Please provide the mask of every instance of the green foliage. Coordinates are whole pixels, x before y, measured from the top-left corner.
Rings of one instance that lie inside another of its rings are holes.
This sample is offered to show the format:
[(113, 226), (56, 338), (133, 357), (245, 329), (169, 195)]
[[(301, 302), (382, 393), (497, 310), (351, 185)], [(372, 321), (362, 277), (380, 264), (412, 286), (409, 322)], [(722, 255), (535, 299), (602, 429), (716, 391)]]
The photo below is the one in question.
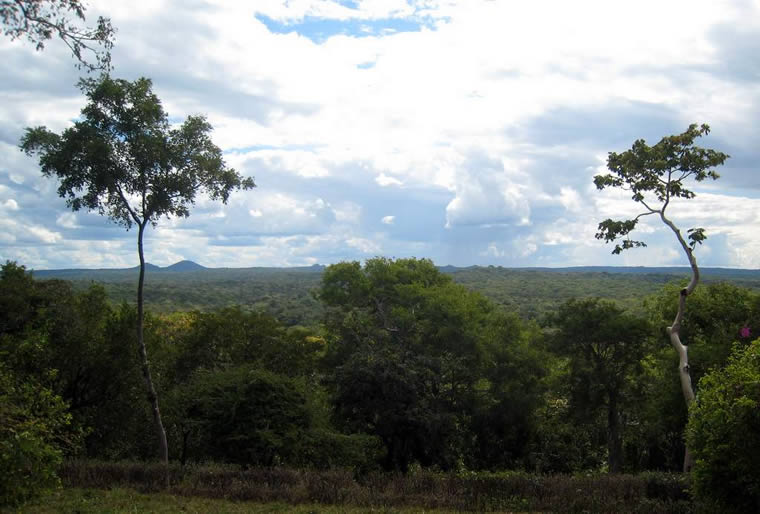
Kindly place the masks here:
[(700, 382), (700, 391), (691, 409), (687, 431), (687, 440), (695, 455), (696, 463), (694, 471), (696, 492), (699, 497), (705, 499), (716, 499), (743, 512), (760, 511), (760, 476), (757, 472), (757, 464), (760, 459), (760, 340), (756, 340), (746, 348), (737, 347), (725, 368), (715, 370), (705, 375)]
[(197, 372), (184, 388), (186, 423), (197, 426), (199, 456), (230, 462), (253, 465), (257, 464), (270, 465), (296, 461), (298, 448), (303, 435), (311, 425), (311, 421), (304, 396), (292, 380), (249, 366), (241, 366), (224, 371), (212, 372)]
[[(740, 339), (740, 329), (760, 318), (760, 295), (750, 290), (725, 282), (707, 283), (689, 295), (689, 309), (684, 315), (681, 331), (683, 338), (689, 342), (690, 370), (693, 381), (698, 387), (701, 377), (711, 369), (716, 369), (725, 366), (731, 353), (733, 343)], [(646, 303), (652, 323), (658, 326), (667, 326), (675, 317), (677, 306), (673, 300), (683, 287), (683, 283), (670, 283), (661, 292), (648, 298)], [(667, 334), (662, 331), (661, 336), (663, 346), (668, 344)], [(668, 352), (668, 356), (671, 360), (675, 357)], [(667, 365), (675, 366), (676, 361)]]
[[(721, 152), (694, 146), (696, 138), (709, 134), (710, 126), (693, 124), (682, 134), (664, 137), (654, 146), (648, 146), (644, 140), (636, 140), (631, 149), (620, 154), (611, 151), (608, 156), (607, 167), (611, 173), (594, 176), (594, 183), (599, 190), (609, 187), (630, 191), (632, 200), (642, 205), (645, 211), (632, 219), (619, 221), (608, 219), (600, 222), (596, 238), (609, 243), (625, 237), (621, 244), (616, 244), (612, 254), (618, 254), (627, 249), (646, 246), (643, 242), (629, 239), (629, 233), (633, 231), (641, 217), (653, 214), (659, 215), (667, 225), (665, 211), (671, 200), (677, 198), (692, 199), (696, 194), (685, 186), (685, 180), (691, 177), (698, 183), (708, 178), (715, 180), (720, 176), (713, 168), (722, 165), (729, 156)], [(688, 229), (689, 248), (693, 249), (706, 239), (703, 227)], [(686, 242), (676, 232), (684, 247)]]
[[(135, 403), (140, 402), (145, 395), (136, 391), (141, 385), (137, 360), (134, 325), (136, 317), (134, 307), (112, 308), (102, 287), (95, 285), (76, 293), (68, 283), (58, 280), (37, 281), (24, 268), (13, 263), (6, 263), (0, 276), (0, 358), (13, 372), (19, 381), (40, 384), (62, 398), (72, 418), (68, 445), (62, 448), (67, 455), (84, 451), (89, 454), (116, 456), (134, 455), (135, 447), (126, 443), (134, 438), (125, 436), (135, 423)], [(81, 430), (85, 433), (84, 443), (74, 435)]]
[(581, 300), (572, 300), (561, 306), (553, 320), (557, 329), (552, 347), (559, 354), (569, 358), (569, 372), (571, 409), (575, 417), (592, 419), (599, 408), (605, 408), (607, 415), (608, 470), (612, 472), (622, 471), (624, 416), (630, 397), (635, 396), (635, 382), (643, 372), (641, 361), (647, 353), (651, 329), (646, 319), (638, 318), (625, 313), (614, 304), (596, 299)]
[[(114, 45), (115, 30), (112, 26), (109, 18), (99, 17), (95, 28), (81, 28), (73, 18), (85, 21), (85, 6), (82, 0), (16, 0), (0, 2), (0, 20), (3, 26), (2, 32), (13, 40), (24, 37), (35, 46), (37, 50), (42, 50), (46, 42), (56, 35), (67, 45), (78, 62), (77, 68), (83, 67), (88, 71), (101, 70), (107, 72), (111, 69), (111, 59), (110, 52)], [(86, 55), (91, 54), (95, 59), (95, 63), (88, 62)], [(94, 48), (101, 45), (102, 49)]]
[(0, 364), (0, 505), (15, 505), (34, 497), (51, 488), (58, 486), (57, 466), (62, 462), (62, 447), (71, 418), (62, 399), (47, 388), (31, 380), (21, 381), (4, 364)]
[[(182, 272), (146, 271), (145, 306), (155, 313), (169, 313), (177, 311), (208, 311), (237, 306), (245, 311), (267, 313), (286, 326), (298, 325), (315, 326), (324, 316), (324, 305), (313, 296), (322, 281), (322, 268), (266, 268), (210, 269)], [(441, 270), (456, 283), (478, 292), (524, 319), (534, 319), (542, 322), (562, 304), (572, 298), (598, 297), (614, 301), (627, 310), (641, 311), (641, 298), (658, 292), (668, 282), (686, 275), (687, 270), (675, 268), (654, 268), (645, 271), (629, 272), (612, 268), (601, 268), (594, 270), (564, 270), (516, 269), (491, 266)], [(52, 270), (36, 271), (35, 276), (42, 279), (55, 278), (70, 281), (75, 291), (85, 290), (95, 281), (102, 285), (112, 303), (135, 303), (137, 269), (127, 270)], [(707, 268), (700, 271), (704, 282), (728, 281), (739, 286), (760, 290), (760, 271)]]
[(28, 128), (20, 144), (22, 150), (30, 155), (38, 153), (42, 174), (59, 178), (58, 192), (72, 210), (93, 209), (128, 228), (134, 223), (142, 227), (148, 222), (155, 224), (163, 216), (187, 217), (197, 193), (203, 189), (213, 198), (226, 202), (232, 189), (255, 187), (252, 178), (243, 179), (235, 170), (226, 167), (220, 150), (210, 139), (211, 125), (201, 116), (189, 116), (179, 128), (172, 129), (159, 99), (152, 91), (150, 79), (141, 78), (133, 82), (103, 76), (97, 79), (81, 79), (79, 86), (90, 102), (82, 110), (80, 119), (60, 135), (50, 132), (44, 127)]
[(181, 382), (187, 379), (192, 372), (198, 369), (224, 369), (240, 363), (254, 364), (275, 373), (293, 377), (307, 374), (316, 369), (318, 360), (324, 352), (324, 341), (302, 327), (285, 328), (273, 316), (258, 312), (247, 312), (236, 306), (209, 312), (196, 312), (173, 316), (186, 326), (176, 328), (171, 335), (165, 333), (164, 337), (174, 337), (176, 359), (174, 363), (175, 381)]
[[(455, 284), (427, 260), (374, 258), (363, 267), (358, 263), (342, 263), (326, 268), (319, 297), (327, 306), (326, 325), (328, 336), (327, 366), (333, 370), (329, 379), (337, 420), (348, 430), (374, 434), (382, 440), (386, 451), (384, 466), (388, 469), (405, 470), (415, 461), (422, 465), (451, 469), (463, 465), (486, 466), (494, 463), (514, 465), (525, 449), (538, 390), (534, 378), (543, 372), (536, 353), (524, 345), (522, 328), (516, 318), (503, 317), (484, 297)], [(488, 428), (490, 422), (509, 425)]]

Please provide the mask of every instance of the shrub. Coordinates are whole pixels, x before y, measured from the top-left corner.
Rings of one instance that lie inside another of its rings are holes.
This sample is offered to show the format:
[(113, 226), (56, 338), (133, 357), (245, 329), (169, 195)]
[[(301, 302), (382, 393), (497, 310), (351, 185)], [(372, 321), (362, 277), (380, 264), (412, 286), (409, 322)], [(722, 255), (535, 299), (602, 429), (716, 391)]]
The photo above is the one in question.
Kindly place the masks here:
[(21, 382), (4, 366), (0, 365), (0, 505), (16, 505), (58, 485), (57, 467), (61, 462), (60, 436), (71, 419), (61, 398), (48, 389), (31, 381)]
[[(359, 476), (346, 469), (312, 470), (272, 467), (244, 467), (227, 464), (212, 464), (181, 466), (172, 463), (169, 467), (172, 494), (260, 502), (286, 502), (293, 505), (318, 503), (351, 506), (369, 511), (389, 511), (397, 509), (444, 509), (458, 511), (580, 512), (633, 512), (651, 514), (665, 513), (714, 512), (714, 509), (701, 509), (688, 496), (689, 476), (682, 474), (647, 473), (636, 475), (539, 475), (517, 472), (487, 473), (483, 472), (437, 473), (421, 470), (406, 474), (370, 472)], [(78, 460), (69, 460), (62, 465), (61, 475), (65, 487), (96, 488), (127, 487), (149, 492), (165, 490), (165, 468), (159, 463), (120, 462), (114, 463)]]
[(697, 399), (691, 409), (687, 433), (687, 442), (695, 457), (694, 482), (696, 495), (704, 501), (716, 500), (741, 511), (760, 511), (760, 475), (757, 471), (757, 464), (760, 459), (760, 338), (744, 349), (736, 349), (725, 368), (710, 372), (702, 378)]

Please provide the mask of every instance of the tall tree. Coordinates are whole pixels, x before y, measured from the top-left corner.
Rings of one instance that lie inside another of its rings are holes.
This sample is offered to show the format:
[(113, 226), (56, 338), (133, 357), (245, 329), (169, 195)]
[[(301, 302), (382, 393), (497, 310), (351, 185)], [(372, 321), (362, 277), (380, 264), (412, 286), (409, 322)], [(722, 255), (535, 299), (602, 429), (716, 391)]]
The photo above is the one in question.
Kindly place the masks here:
[[(632, 192), (632, 201), (641, 205), (643, 211), (632, 219), (624, 220), (606, 219), (599, 224), (596, 238), (609, 243), (622, 239), (621, 243), (616, 245), (612, 253), (618, 254), (627, 249), (647, 246), (644, 242), (630, 239), (629, 235), (635, 228), (642, 217), (656, 215), (674, 234), (685, 254), (692, 270), (692, 276), (688, 285), (680, 291), (678, 309), (673, 324), (666, 329), (672, 345), (679, 356), (679, 373), (682, 391), (687, 406), (693, 402), (695, 396), (690, 375), (687, 346), (681, 341), (680, 334), (687, 298), (697, 286), (699, 279), (699, 270), (694, 253), (695, 247), (706, 239), (705, 230), (699, 227), (689, 229), (685, 238), (678, 227), (665, 214), (672, 201), (679, 199), (692, 199), (696, 194), (685, 185), (688, 178), (700, 182), (708, 178), (714, 180), (720, 176), (713, 168), (723, 164), (729, 156), (724, 153), (695, 146), (694, 142), (696, 138), (709, 134), (709, 125), (691, 124), (684, 133), (665, 137), (651, 147), (642, 139), (636, 141), (630, 150), (621, 153), (609, 152), (607, 166), (611, 173), (594, 176), (594, 182), (599, 191), (610, 186)], [(692, 460), (687, 447), (684, 459), (684, 472), (692, 468)]]
[[(511, 465), (526, 452), (530, 423), (539, 396), (535, 377), (544, 373), (539, 356), (529, 348), (518, 320), (503, 314), (487, 299), (454, 283), (428, 260), (373, 258), (362, 265), (357, 262), (338, 263), (325, 269), (319, 296), (326, 306), (325, 323), (328, 333), (326, 364), (329, 369), (335, 412), (348, 430), (375, 435), (382, 440), (386, 452), (384, 467), (404, 471), (416, 460), (420, 465), (452, 469), (461, 461), (471, 468)], [(492, 423), (507, 423), (511, 426), (488, 427)]]
[[(84, 67), (87, 71), (102, 70), (108, 72), (111, 68), (111, 60), (110, 51), (113, 47), (115, 31), (109, 18), (99, 17), (95, 27), (81, 27), (76, 19), (84, 23), (86, 7), (81, 0), (0, 0), (0, 20), (3, 26), (3, 33), (12, 39), (25, 38), (35, 45), (37, 50), (42, 50), (46, 42), (56, 35), (68, 46), (78, 63), (77, 68)], [(95, 62), (90, 62), (93, 57)]]
[(231, 191), (242, 188), (247, 189), (256, 187), (252, 178), (245, 178), (225, 164), (221, 151), (210, 139), (211, 126), (203, 116), (189, 116), (181, 126), (172, 129), (159, 99), (152, 91), (150, 79), (141, 78), (133, 82), (103, 76), (98, 79), (80, 80), (80, 88), (89, 100), (78, 121), (59, 135), (41, 127), (27, 129), (19, 147), (29, 155), (37, 154), (43, 175), (60, 179), (58, 193), (75, 212), (81, 209), (95, 210), (128, 230), (137, 225), (137, 246), (140, 265), (137, 298), (137, 339), (144, 377), (159, 439), (160, 459), (168, 463), (168, 449), (157, 396), (151, 375), (143, 334), (143, 291), (145, 271), (143, 244), (144, 231), (149, 223), (155, 226), (161, 217), (187, 217), (197, 193), (203, 191), (213, 199), (226, 203)]
[(634, 376), (641, 372), (641, 361), (646, 352), (646, 343), (649, 330), (647, 322), (625, 313), (613, 303), (596, 299), (570, 300), (561, 306), (554, 318), (558, 331), (555, 347), (561, 355), (570, 357), (570, 390), (574, 410), (581, 412), (593, 412), (604, 406), (607, 412), (608, 469), (613, 473), (622, 471), (623, 457), (623, 427), (622, 416), (627, 394), (629, 396)]

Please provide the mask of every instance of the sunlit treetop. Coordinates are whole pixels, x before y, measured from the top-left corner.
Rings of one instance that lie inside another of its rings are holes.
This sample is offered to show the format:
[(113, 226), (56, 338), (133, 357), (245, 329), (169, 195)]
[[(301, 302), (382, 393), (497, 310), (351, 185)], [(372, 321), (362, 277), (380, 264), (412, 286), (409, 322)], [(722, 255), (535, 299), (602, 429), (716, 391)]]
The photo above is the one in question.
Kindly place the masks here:
[[(630, 248), (646, 246), (645, 242), (628, 239), (629, 233), (634, 230), (641, 217), (657, 213), (669, 227), (671, 222), (665, 217), (665, 212), (671, 201), (677, 198), (692, 199), (696, 194), (686, 186), (688, 180), (701, 182), (708, 178), (714, 180), (720, 177), (714, 168), (723, 164), (730, 155), (693, 145), (696, 138), (709, 134), (710, 129), (707, 124), (691, 124), (684, 133), (662, 138), (657, 144), (650, 146), (642, 139), (636, 140), (631, 149), (621, 153), (609, 152), (607, 164), (610, 173), (593, 177), (598, 190), (610, 187), (631, 191), (631, 199), (643, 206), (644, 212), (629, 220), (616, 220), (608, 219), (600, 223), (595, 237), (609, 243), (624, 238), (611, 253), (616, 254)], [(688, 229), (688, 246), (692, 249), (706, 239), (703, 227)]]

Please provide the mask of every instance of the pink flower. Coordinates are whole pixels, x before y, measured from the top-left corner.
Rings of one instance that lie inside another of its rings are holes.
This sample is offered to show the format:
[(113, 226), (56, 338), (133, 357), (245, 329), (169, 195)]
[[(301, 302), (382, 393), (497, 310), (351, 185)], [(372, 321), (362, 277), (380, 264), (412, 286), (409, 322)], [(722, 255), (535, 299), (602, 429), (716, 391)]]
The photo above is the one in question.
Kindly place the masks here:
[(746, 326), (743, 326), (740, 331), (740, 335), (742, 338), (746, 338), (750, 337), (751, 331), (750, 333), (750, 328)]

